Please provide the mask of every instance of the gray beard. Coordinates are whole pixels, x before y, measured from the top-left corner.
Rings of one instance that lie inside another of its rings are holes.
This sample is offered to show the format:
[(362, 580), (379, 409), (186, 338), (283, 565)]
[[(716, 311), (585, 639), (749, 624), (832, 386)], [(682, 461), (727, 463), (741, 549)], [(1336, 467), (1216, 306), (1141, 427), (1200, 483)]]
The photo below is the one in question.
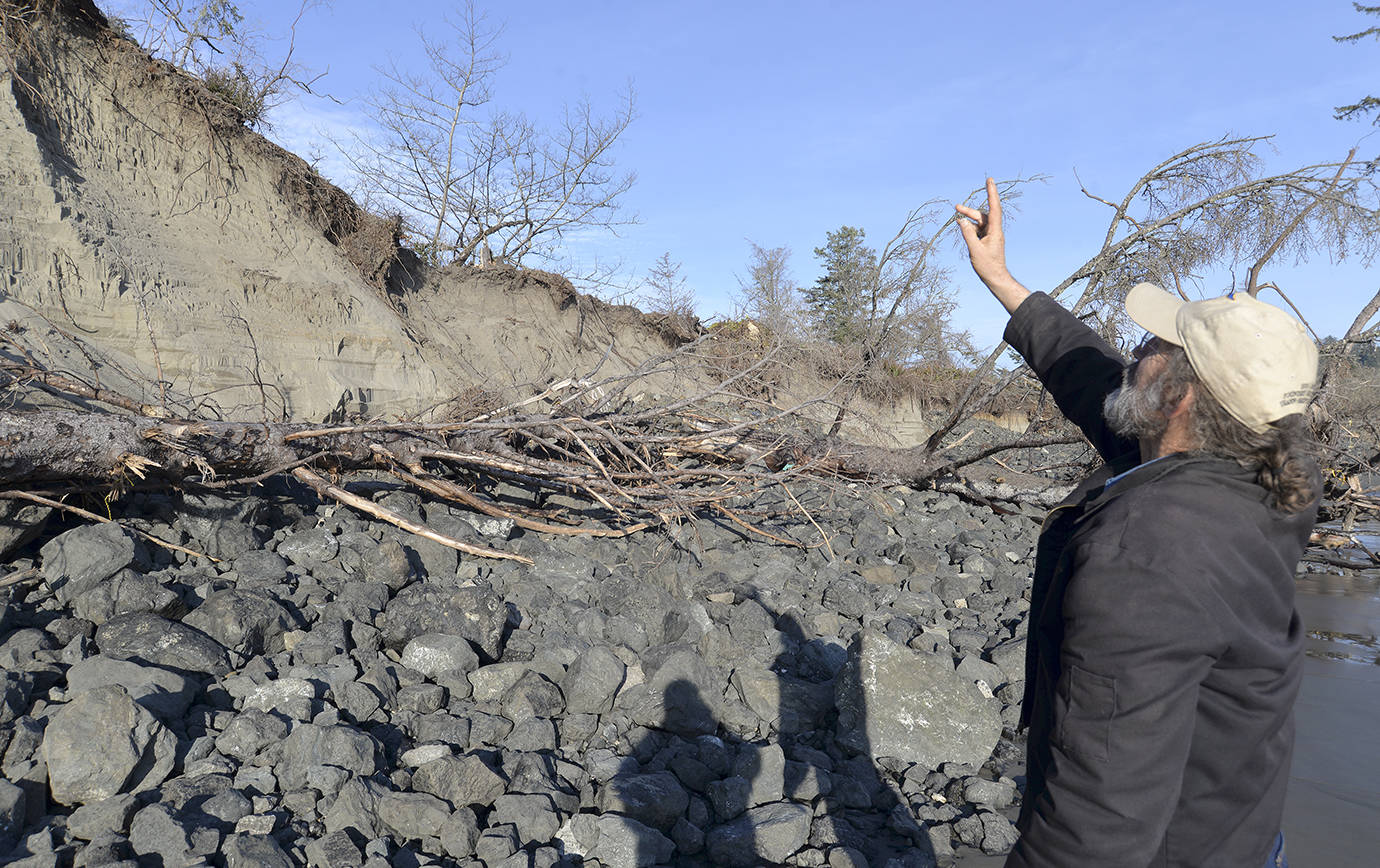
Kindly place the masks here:
[(1132, 381), (1134, 365), (1124, 373), (1122, 386), (1109, 393), (1104, 401), (1103, 412), (1104, 418), (1114, 433), (1127, 438), (1139, 440), (1153, 440), (1163, 435), (1169, 423), (1163, 412), (1163, 397), (1162, 376), (1146, 386), (1136, 386)]

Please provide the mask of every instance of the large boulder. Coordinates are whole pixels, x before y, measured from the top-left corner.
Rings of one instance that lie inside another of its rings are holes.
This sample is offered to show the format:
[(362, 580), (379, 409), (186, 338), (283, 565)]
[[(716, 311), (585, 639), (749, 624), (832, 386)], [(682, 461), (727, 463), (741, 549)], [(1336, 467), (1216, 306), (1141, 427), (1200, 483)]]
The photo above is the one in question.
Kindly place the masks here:
[(119, 685), (125, 689), (133, 701), (151, 712), (162, 721), (169, 722), (182, 718), (198, 689), (197, 683), (177, 673), (158, 667), (127, 660), (119, 660), (97, 654), (72, 665), (67, 673), (69, 696), (111, 685)]
[(794, 803), (778, 802), (753, 808), (731, 822), (715, 828), (708, 833), (705, 840), (705, 848), (713, 864), (729, 866), (754, 866), (764, 864), (784, 864), (787, 857), (799, 850), (808, 841), (811, 825), (811, 811), (807, 806)]
[(685, 812), (689, 803), (689, 795), (671, 772), (662, 772), (614, 776), (601, 791), (598, 806), (601, 813), (616, 813), (629, 816), (648, 826), (667, 832)]
[(479, 651), (488, 663), (500, 659), (507, 612), (505, 601), (488, 585), (477, 585), (460, 588), (447, 588), (433, 583), (419, 582), (406, 587), (391, 600), (378, 620), (385, 644), (401, 650), (414, 638), (431, 633), (444, 633), (468, 639)]
[(283, 742), (281, 760), (275, 773), (286, 792), (299, 789), (306, 785), (308, 772), (312, 767), (324, 765), (336, 766), (359, 776), (369, 776), (380, 768), (379, 744), (368, 734), (348, 726), (326, 726), (311, 724), (302, 724), (295, 727)]
[(43, 736), (42, 753), (48, 770), (49, 784), (53, 799), (62, 805), (74, 805), (108, 798), (120, 792), (132, 792), (159, 785), (173, 769), (177, 739), (147, 710), (135, 703), (123, 687), (111, 685), (82, 692), (53, 714)]
[(74, 614), (99, 625), (118, 615), (147, 612), (175, 620), (187, 611), (180, 596), (150, 576), (125, 568), (75, 598), (72, 604)]
[(181, 671), (223, 675), (231, 669), (230, 661), (225, 648), (206, 634), (189, 626), (148, 613), (132, 613), (111, 618), (96, 631), (96, 644), (102, 654), (122, 659), (137, 658), (153, 664)]
[(43, 546), (40, 552), (44, 581), (53, 591), (59, 601), (66, 604), (101, 583), (132, 563), (136, 554), (135, 540), (119, 525), (112, 522), (80, 526), (55, 537)]
[(213, 594), (183, 619), (183, 623), (203, 632), (227, 648), (249, 655), (274, 654), (284, 649), (284, 634), (294, 626), (292, 617), (283, 605), (261, 593), (237, 589), (227, 589)]
[(253, 497), (228, 498), (208, 493), (185, 493), (181, 509), (178, 514), (178, 522), (191, 537), (199, 549), (210, 556), (226, 560), (232, 560), (245, 552), (259, 548), (261, 544), (259, 535), (254, 526), (258, 515), (263, 509), (263, 501)]
[(947, 761), (980, 767), (990, 756), (1003, 729), (998, 711), (974, 683), (956, 674), (951, 655), (921, 653), (895, 642), (876, 630), (864, 630), (849, 649), (849, 661), (839, 675), (835, 696), (839, 713), (837, 741), (846, 748), (873, 757), (893, 757), (934, 770)]

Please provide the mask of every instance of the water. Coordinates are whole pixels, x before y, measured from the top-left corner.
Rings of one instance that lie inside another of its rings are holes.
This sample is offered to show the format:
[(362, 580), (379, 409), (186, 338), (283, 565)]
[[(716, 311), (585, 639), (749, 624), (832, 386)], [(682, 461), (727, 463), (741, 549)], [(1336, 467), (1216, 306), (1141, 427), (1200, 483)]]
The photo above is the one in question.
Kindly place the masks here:
[[(1356, 569), (1344, 571), (1335, 567), (1309, 563), (1297, 582), (1297, 604), (1306, 634), (1303, 684), (1296, 708), (1297, 736), (1284, 820), (1290, 863), (1295, 868), (1370, 868), (1376, 864), (1377, 830), (1380, 825), (1380, 730), (1374, 724), (1380, 713), (1380, 569), (1355, 547), (1335, 550), (1327, 555), (1356, 563)], [(1380, 521), (1357, 525), (1353, 532), (1372, 551), (1380, 553)], [(1319, 528), (1339, 533), (1339, 525)]]
[[(1354, 546), (1345, 546), (1327, 554), (1355, 565), (1355, 570), (1345, 570), (1332, 566), (1308, 564), (1309, 572), (1301, 574), (1297, 583), (1300, 610), (1303, 614), (1307, 634), (1306, 655), (1320, 660), (1380, 666), (1380, 640), (1376, 640), (1380, 628), (1377, 619), (1366, 615), (1380, 607), (1380, 566), (1375, 565), (1364, 551)], [(1369, 551), (1380, 553), (1380, 522), (1357, 524), (1352, 533)], [(1340, 522), (1319, 525), (1319, 531), (1341, 534)]]

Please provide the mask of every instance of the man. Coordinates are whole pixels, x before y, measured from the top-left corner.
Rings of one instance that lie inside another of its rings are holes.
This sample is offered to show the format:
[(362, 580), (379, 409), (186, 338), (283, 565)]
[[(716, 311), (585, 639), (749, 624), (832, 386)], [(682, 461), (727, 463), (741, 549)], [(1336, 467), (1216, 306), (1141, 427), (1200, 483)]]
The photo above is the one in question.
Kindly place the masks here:
[(1016, 845), (1007, 866), (1233, 866), (1285, 865), (1280, 827), (1293, 743), (1293, 708), (1301, 672), (1302, 629), (1294, 607), (1294, 573), (1314, 522), (1321, 484), (1301, 418), (1317, 378), (1317, 350), (1293, 317), (1244, 293), (1187, 304), (1146, 283), (1131, 289), (1125, 302), (1128, 315), (1151, 333), (1129, 366), (1097, 335), (1043, 293), (1031, 293), (1006, 270), (1000, 199), (992, 179), (987, 180), (988, 213), (958, 205), (961, 229), (975, 272), (1012, 315), (1004, 337), (1024, 356), (1068, 418), (1079, 426), (1107, 463), (1047, 516), (1036, 554), (1022, 722), (1028, 729), (1028, 774)]

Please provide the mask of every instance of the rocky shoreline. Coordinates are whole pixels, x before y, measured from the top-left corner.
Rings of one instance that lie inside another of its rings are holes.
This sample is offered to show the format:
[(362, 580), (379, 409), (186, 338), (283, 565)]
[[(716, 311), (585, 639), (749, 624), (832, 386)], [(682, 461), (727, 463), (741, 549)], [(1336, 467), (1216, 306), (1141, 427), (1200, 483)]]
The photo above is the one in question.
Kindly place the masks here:
[[(943, 493), (812, 485), (758, 493), (754, 533), (727, 520), (702, 519), (670, 536), (646, 532), (623, 538), (543, 535), (383, 484), (357, 487), (383, 505), (451, 536), (525, 554), (535, 566), (471, 557), (329, 504), (290, 483), (274, 482), (248, 496), (130, 494), (117, 503), (125, 524), (218, 558), (217, 563), (152, 545), (113, 524), (50, 526), (11, 563), (0, 645), (0, 848), (16, 865), (615, 866), (683, 865), (918, 866), (949, 863), (956, 846), (1000, 854), (1011, 847), (1023, 746), (1012, 740), (1022, 689), (1025, 618), (1039, 510), (999, 513)], [(498, 482), (492, 496), (532, 507), (532, 494)], [(551, 495), (543, 507), (578, 508)]]

